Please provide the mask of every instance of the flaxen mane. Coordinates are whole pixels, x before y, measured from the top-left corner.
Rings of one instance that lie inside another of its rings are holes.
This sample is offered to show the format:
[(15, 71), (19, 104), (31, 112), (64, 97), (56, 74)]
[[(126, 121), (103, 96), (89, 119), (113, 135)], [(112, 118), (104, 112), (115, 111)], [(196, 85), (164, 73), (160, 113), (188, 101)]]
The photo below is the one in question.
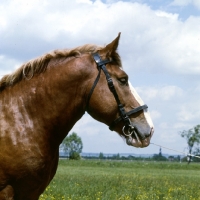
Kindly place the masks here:
[[(0, 81), (0, 92), (4, 90), (4, 89), (17, 83), (24, 79), (31, 79), (35, 74), (39, 74), (45, 71), (48, 65), (49, 61), (53, 58), (59, 58), (75, 56), (75, 57), (80, 55), (84, 53), (94, 53), (104, 48), (96, 45), (87, 44), (73, 49), (56, 50), (52, 52), (46, 54), (38, 58), (31, 60), (24, 64), (20, 67), (14, 72), (10, 74), (3, 76), (1, 80)], [(116, 62), (119, 66), (121, 66), (121, 62), (120, 57), (116, 51), (112, 56), (112, 60)]]

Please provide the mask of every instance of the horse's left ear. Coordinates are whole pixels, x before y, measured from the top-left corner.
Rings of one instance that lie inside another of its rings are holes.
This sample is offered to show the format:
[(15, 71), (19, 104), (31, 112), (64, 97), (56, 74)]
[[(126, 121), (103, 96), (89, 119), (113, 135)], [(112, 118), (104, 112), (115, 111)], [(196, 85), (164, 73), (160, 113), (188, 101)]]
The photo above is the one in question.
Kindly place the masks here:
[(118, 46), (121, 33), (120, 31), (118, 35), (111, 43), (110, 43), (107, 45), (106, 46), (102, 51), (107, 55), (105, 56), (111, 56), (113, 52), (115, 52), (116, 51)]

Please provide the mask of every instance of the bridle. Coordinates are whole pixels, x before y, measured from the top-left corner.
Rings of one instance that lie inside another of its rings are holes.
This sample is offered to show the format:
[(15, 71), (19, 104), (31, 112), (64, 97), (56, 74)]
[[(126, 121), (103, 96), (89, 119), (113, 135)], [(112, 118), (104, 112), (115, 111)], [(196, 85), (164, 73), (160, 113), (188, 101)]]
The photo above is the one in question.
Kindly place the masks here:
[[(119, 122), (123, 121), (124, 125), (122, 129), (122, 131), (125, 137), (130, 137), (135, 131), (134, 132), (135, 127), (133, 126), (129, 117), (131, 115), (138, 112), (148, 108), (148, 107), (146, 104), (133, 109), (127, 112), (126, 113), (123, 105), (122, 105), (120, 101), (117, 93), (112, 80), (106, 68), (106, 64), (112, 62), (109, 60), (102, 60), (98, 53), (94, 53), (93, 55), (92, 53), (93, 58), (97, 65), (97, 68), (99, 72), (96, 78), (88, 96), (86, 107), (87, 108), (88, 108), (90, 99), (93, 92), (99, 80), (101, 71), (102, 69), (104, 73), (105, 74), (109, 89), (112, 92), (117, 103), (119, 113), (120, 117), (119, 117), (112, 122), (109, 127), (110, 130), (112, 131)], [(137, 137), (137, 133), (136, 136), (137, 140), (138, 139)]]

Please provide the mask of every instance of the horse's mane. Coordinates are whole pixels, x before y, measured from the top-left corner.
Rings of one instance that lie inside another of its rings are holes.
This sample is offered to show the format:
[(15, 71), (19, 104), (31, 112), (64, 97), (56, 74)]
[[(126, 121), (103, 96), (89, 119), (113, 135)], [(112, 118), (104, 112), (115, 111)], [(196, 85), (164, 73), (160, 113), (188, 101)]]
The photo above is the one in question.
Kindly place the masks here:
[[(81, 46), (71, 49), (56, 50), (52, 52), (46, 54), (42, 56), (35, 59), (29, 61), (25, 63), (14, 72), (10, 74), (3, 76), (0, 80), (0, 92), (4, 90), (6, 88), (10, 86), (12, 86), (24, 79), (31, 79), (35, 74), (39, 74), (45, 71), (51, 59), (56, 58), (67, 58), (73, 56), (77, 57), (78, 56), (85, 53), (94, 53), (104, 48), (96, 45), (88, 44)], [(119, 66), (121, 66), (121, 62), (119, 54), (116, 51), (112, 56), (112, 60), (116, 62)]]

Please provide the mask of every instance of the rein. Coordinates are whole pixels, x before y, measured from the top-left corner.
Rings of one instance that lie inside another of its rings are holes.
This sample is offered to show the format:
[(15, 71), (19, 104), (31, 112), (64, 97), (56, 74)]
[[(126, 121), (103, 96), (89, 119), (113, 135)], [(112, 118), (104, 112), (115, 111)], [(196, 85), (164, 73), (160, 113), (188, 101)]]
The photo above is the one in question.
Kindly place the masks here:
[(150, 143), (150, 144), (161, 147), (165, 149), (166, 149), (176, 152), (180, 153), (188, 157), (190, 156), (193, 157), (200, 158), (200, 156), (195, 155), (191, 154), (188, 153), (188, 154), (184, 152), (172, 149), (172, 148), (165, 147), (154, 143)]
[(86, 107), (87, 108), (88, 108), (89, 102), (93, 92), (99, 80), (101, 72), (102, 69), (104, 73), (105, 74), (109, 89), (112, 92), (117, 103), (119, 113), (120, 117), (119, 117), (112, 122), (109, 127), (110, 130), (113, 131), (116, 125), (117, 124), (122, 121), (123, 121), (124, 125), (122, 129), (123, 132), (126, 137), (131, 137), (131, 136), (134, 132), (136, 136), (137, 135), (134, 130), (135, 129), (130, 120), (129, 116), (133, 114), (148, 108), (148, 107), (146, 104), (142, 106), (136, 107), (138, 108), (133, 109), (128, 112), (125, 111), (124, 107), (121, 103), (119, 99), (118, 95), (115, 88), (111, 77), (107, 70), (106, 65), (106, 64), (112, 62), (109, 60), (102, 60), (99, 54), (98, 53), (94, 53), (93, 55), (92, 53), (93, 58), (97, 65), (97, 68), (99, 72), (96, 78), (88, 96)]

